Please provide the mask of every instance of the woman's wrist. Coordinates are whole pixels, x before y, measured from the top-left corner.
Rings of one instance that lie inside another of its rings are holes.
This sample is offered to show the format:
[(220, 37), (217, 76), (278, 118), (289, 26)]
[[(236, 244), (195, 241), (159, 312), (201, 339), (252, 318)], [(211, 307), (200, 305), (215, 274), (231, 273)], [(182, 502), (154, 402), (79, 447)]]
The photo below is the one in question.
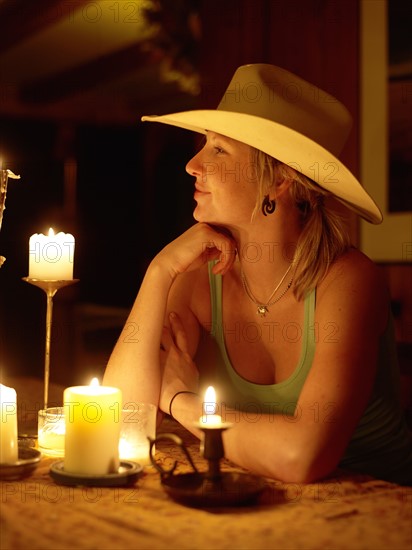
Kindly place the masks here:
[(145, 274), (151, 278), (154, 278), (161, 283), (164, 283), (170, 286), (173, 282), (176, 276), (173, 271), (166, 263), (162, 258), (160, 252), (150, 263)]
[(173, 409), (172, 411), (173, 404), (178, 396), (185, 394), (194, 395), (194, 396), (198, 396), (199, 395), (195, 392), (187, 390), (181, 390), (183, 391), (176, 392), (171, 399), (169, 405), (169, 414), (174, 420), (175, 418), (173, 414)]

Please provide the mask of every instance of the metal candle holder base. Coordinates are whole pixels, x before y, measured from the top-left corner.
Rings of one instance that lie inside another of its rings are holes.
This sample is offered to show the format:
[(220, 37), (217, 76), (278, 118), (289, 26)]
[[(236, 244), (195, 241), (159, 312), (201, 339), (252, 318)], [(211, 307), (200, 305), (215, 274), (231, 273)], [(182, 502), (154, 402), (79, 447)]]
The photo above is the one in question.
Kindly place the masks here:
[[(224, 450), (222, 438), (222, 433), (229, 425), (215, 428), (198, 426), (204, 432), (203, 455), (208, 463), (208, 472), (199, 472), (181, 438), (171, 433), (161, 434), (155, 439), (150, 439), (150, 459), (155, 468), (159, 471), (163, 488), (171, 498), (184, 505), (202, 508), (236, 506), (250, 504), (254, 502), (263, 490), (265, 486), (264, 480), (259, 477), (240, 472), (222, 472), (220, 468), (220, 461), (224, 456)], [(164, 469), (155, 459), (152, 452), (156, 442), (167, 439), (171, 440), (178, 445), (186, 456), (194, 472), (183, 474), (174, 474), (177, 462), (168, 470)]]
[(45, 280), (27, 277), (23, 277), (23, 282), (24, 281), (40, 288), (46, 293), (47, 300), (46, 321), (45, 357), (44, 376), (44, 409), (47, 409), (48, 405), (49, 380), (50, 372), (50, 352), (51, 332), (53, 308), (53, 298), (58, 290), (64, 287), (77, 283), (80, 279), (58, 280)]
[(143, 467), (139, 464), (133, 461), (121, 461), (118, 471), (113, 473), (102, 475), (92, 475), (72, 473), (64, 470), (64, 460), (52, 464), (50, 468), (50, 475), (56, 483), (61, 485), (76, 486), (80, 485), (96, 487), (119, 487), (131, 485), (143, 474)]
[(19, 443), (18, 450), (18, 458), (16, 462), (12, 463), (6, 463), (0, 464), (0, 479), (5, 480), (12, 481), (20, 479), (30, 475), (37, 467), (41, 458), (41, 453), (36, 449), (27, 447)]

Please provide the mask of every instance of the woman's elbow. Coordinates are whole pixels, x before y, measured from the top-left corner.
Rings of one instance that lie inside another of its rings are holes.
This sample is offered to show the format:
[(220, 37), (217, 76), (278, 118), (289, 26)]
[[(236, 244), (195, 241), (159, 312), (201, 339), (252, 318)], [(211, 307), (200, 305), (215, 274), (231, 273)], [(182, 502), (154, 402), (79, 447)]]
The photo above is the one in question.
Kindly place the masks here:
[(336, 460), (331, 456), (326, 456), (324, 452), (322, 455), (315, 453), (311, 454), (307, 449), (291, 450), (282, 456), (281, 460), (277, 460), (275, 455), (269, 467), (269, 477), (287, 483), (296, 483), (305, 484), (312, 483), (328, 476), (334, 471), (337, 465)]

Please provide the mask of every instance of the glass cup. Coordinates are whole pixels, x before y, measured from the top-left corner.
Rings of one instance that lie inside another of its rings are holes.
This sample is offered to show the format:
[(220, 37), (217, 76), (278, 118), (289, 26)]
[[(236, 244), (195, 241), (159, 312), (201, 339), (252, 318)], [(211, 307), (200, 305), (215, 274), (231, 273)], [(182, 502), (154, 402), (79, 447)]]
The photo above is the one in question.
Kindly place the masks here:
[(155, 405), (146, 403), (128, 403), (122, 411), (119, 447), (119, 456), (120, 460), (130, 460), (135, 461), (142, 465), (146, 465), (150, 464), (150, 443), (148, 437), (155, 439), (156, 433), (156, 422), (157, 408)]
[(38, 448), (42, 454), (51, 456), (60, 457), (64, 457), (65, 431), (65, 422), (64, 407), (53, 407), (38, 411)]

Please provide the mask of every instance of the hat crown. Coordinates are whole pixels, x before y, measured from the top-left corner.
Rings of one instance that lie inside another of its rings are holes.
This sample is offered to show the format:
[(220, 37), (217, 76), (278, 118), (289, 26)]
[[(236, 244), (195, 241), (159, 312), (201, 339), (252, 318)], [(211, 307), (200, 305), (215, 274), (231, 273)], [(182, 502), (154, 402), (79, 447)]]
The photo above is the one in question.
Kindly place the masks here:
[(267, 64), (251, 64), (239, 67), (236, 71), (218, 106), (218, 110), (242, 113), (257, 116), (281, 124), (306, 136), (319, 144), (336, 156), (340, 154), (349, 134), (352, 124), (352, 119), (347, 109), (336, 98), (312, 84), (282, 68)]

